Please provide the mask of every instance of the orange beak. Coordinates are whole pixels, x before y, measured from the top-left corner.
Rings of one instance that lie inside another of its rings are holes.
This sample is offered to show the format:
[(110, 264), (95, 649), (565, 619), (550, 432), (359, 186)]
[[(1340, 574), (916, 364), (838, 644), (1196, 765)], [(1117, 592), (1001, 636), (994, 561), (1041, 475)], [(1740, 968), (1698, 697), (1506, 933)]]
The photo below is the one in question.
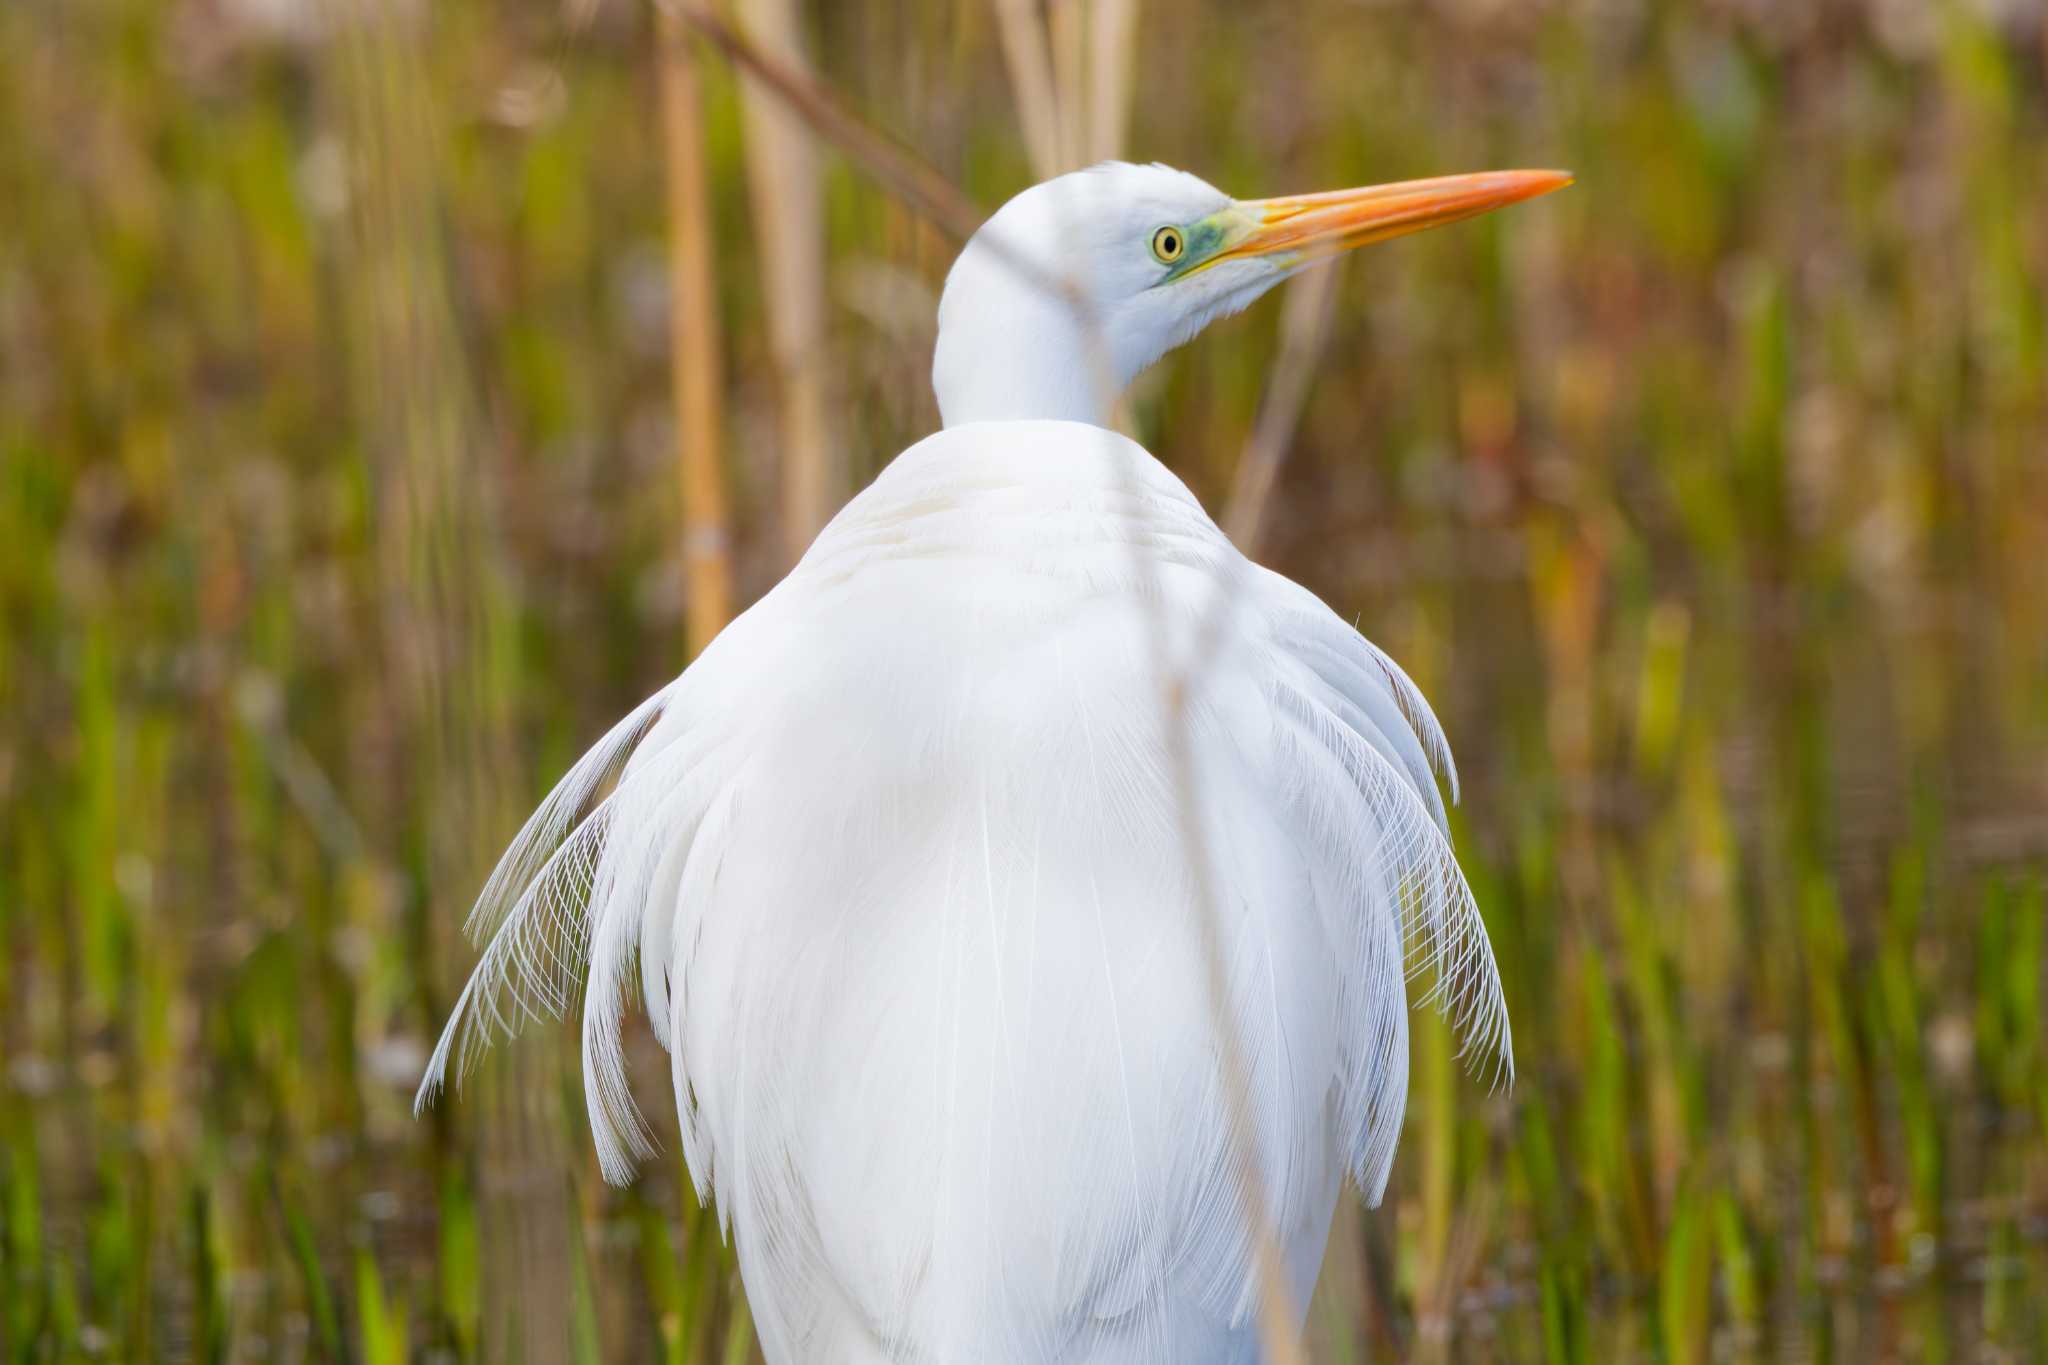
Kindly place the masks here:
[(1249, 219), (1249, 231), (1204, 264), (1233, 257), (1281, 255), (1302, 263), (1380, 241), (1465, 219), (1556, 190), (1574, 182), (1571, 173), (1553, 170), (1507, 170), (1447, 176), (1361, 188), (1242, 202), (1236, 208)]

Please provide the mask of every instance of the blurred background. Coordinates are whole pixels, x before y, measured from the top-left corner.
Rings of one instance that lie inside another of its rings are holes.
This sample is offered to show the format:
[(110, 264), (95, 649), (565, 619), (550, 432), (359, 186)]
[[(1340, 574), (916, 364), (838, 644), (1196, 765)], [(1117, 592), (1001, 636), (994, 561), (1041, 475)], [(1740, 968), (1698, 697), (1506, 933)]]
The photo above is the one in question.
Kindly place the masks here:
[[(1262, 526), (1262, 553), (1401, 658), (1439, 707), (1467, 779), (1457, 841), (1504, 970), (1521, 1074), (1510, 1094), (1464, 1076), (1443, 1028), (1418, 1016), (1408, 1131), (1384, 1208), (1341, 1210), (1310, 1326), (1316, 1361), (2048, 1360), (2048, 944), (2048, 8), (2031, 0), (928, 0), (733, 0), (726, 14), (988, 208), (1047, 171), (1111, 153), (1175, 163), (1245, 197), (1516, 164), (1572, 167), (1578, 186), (1534, 205), (1364, 253), (1345, 268)], [(934, 301), (955, 244), (873, 176), (748, 94), (724, 59), (636, 0), (7, 0), (0, 23), (0, 1325), (9, 1360), (745, 1360), (755, 1351), (729, 1255), (670, 1153), (623, 1192), (598, 1181), (567, 1028), (535, 1028), (420, 1122), (409, 1104), (432, 1038), (472, 958), (458, 926), (491, 860), (566, 764), (783, 571), (826, 514), (936, 420), (927, 380)], [(1131, 428), (1221, 513), (1297, 307), (1283, 297), (1209, 333), (1140, 382)], [(648, 1114), (669, 1114), (665, 1068), (647, 1068)]]

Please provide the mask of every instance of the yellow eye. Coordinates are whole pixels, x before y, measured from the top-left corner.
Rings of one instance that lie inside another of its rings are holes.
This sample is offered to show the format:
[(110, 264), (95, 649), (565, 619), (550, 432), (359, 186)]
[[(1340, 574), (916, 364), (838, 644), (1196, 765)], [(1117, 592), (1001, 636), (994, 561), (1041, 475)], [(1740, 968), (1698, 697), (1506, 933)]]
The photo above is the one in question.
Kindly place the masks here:
[(1165, 264), (1173, 264), (1184, 254), (1186, 246), (1184, 234), (1177, 227), (1165, 226), (1156, 230), (1151, 240), (1151, 249), (1156, 259)]

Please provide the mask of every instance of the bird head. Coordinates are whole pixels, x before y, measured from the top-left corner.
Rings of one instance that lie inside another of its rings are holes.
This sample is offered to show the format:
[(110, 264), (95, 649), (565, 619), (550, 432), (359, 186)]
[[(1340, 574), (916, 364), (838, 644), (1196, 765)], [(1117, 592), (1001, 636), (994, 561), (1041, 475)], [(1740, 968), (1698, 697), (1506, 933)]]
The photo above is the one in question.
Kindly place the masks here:
[(1112, 162), (1054, 178), (1015, 195), (975, 233), (950, 272), (941, 298), (933, 380), (944, 423), (1053, 417), (1101, 423), (1115, 399), (1136, 375), (1220, 317), (1240, 310), (1291, 274), (1349, 249), (1472, 216), (1559, 188), (1572, 178), (1557, 171), (1498, 171), (1262, 200), (1238, 201), (1192, 175), (1164, 166)]

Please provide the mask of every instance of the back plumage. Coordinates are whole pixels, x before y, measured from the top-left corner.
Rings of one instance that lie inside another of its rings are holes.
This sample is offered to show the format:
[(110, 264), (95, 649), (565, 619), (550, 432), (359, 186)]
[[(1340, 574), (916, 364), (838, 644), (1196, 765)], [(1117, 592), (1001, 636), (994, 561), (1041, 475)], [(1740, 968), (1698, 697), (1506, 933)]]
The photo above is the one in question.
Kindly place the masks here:
[(1163, 675), (1205, 648), (1187, 713), (1199, 822), (1219, 904), (1231, 1013), (1250, 1058), (1257, 1161), (1298, 1299), (1306, 1304), (1344, 1175), (1376, 1202), (1391, 1166), (1407, 1090), (1406, 975), (1420, 969), (1473, 1055), (1511, 1067), (1507, 1016), (1486, 934), (1448, 843), (1435, 772), (1451, 775), (1450, 751), (1424, 699), (1398, 667), (1303, 588), (1242, 560), (1178, 480), (1131, 441), (1079, 422), (1004, 422), (956, 426), (908, 450), (834, 520), (792, 574), (582, 758), (515, 839), (470, 919), (485, 952), (435, 1053), (420, 1100), (526, 1017), (565, 1014), (581, 988), (586, 1099), (604, 1175), (621, 1182), (653, 1148), (627, 1084), (620, 1034), (625, 1001), (636, 996), (670, 1054), (689, 1170), (736, 1236), (746, 1289), (769, 1361), (1216, 1362), (1256, 1359), (1247, 1217), (1231, 1154), (1170, 753)]

